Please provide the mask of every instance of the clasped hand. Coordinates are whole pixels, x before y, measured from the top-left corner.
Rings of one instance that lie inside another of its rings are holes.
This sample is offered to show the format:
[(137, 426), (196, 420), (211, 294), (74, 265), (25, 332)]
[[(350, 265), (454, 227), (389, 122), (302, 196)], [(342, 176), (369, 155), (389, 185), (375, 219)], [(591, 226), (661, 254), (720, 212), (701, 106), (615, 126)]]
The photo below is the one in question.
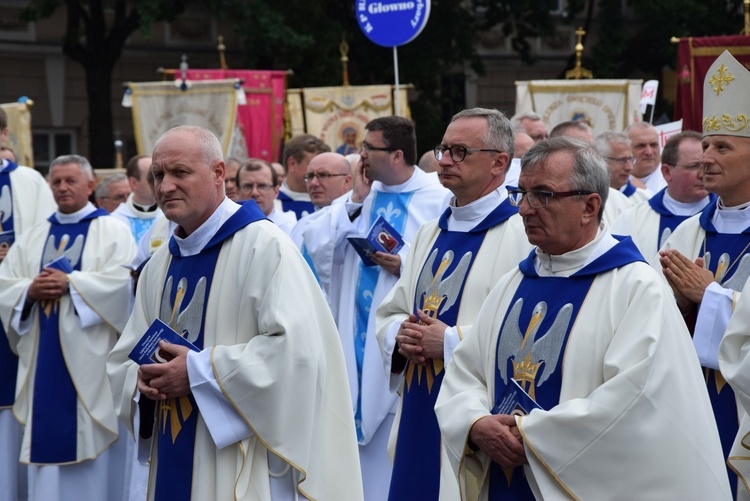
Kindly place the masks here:
[(145, 396), (154, 400), (162, 400), (184, 396), (190, 394), (190, 385), (187, 370), (187, 355), (190, 350), (184, 346), (169, 343), (163, 340), (159, 344), (159, 350), (168, 358), (173, 357), (166, 363), (147, 364), (141, 365), (138, 370), (137, 389)]

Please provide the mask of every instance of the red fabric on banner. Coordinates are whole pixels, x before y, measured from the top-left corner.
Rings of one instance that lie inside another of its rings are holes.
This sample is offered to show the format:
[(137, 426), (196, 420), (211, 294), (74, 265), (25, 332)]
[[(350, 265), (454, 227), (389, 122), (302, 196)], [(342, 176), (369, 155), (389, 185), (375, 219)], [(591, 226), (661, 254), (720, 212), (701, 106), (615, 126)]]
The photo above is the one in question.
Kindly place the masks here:
[[(238, 106), (238, 121), (244, 135), (250, 157), (259, 158), (269, 161), (279, 161), (283, 136), (283, 122), (286, 79), (286, 71), (215, 69), (195, 69), (188, 70), (187, 79), (194, 80), (237, 78), (243, 80), (243, 88), (245, 92), (247, 104)], [(179, 79), (180, 75), (178, 70), (175, 74), (175, 79)]]
[(734, 36), (698, 37), (681, 38), (679, 42), (677, 67), (676, 72), (677, 83), (676, 87), (675, 120), (683, 119), (683, 130), (694, 130), (702, 133), (703, 93), (703, 85), (705, 76), (710, 66), (723, 51), (727, 50), (743, 65), (750, 69), (750, 36), (738, 35)]

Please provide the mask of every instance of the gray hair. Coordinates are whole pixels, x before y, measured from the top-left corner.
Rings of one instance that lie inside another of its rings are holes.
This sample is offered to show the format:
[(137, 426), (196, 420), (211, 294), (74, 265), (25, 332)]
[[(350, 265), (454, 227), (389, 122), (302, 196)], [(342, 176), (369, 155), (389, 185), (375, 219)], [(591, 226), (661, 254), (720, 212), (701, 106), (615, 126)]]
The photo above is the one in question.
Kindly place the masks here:
[(51, 173), (54, 167), (59, 165), (74, 164), (78, 166), (87, 180), (94, 180), (94, 174), (93, 169), (90, 163), (85, 157), (79, 155), (71, 154), (57, 157), (50, 163), (49, 172)]
[(612, 144), (625, 144), (629, 146), (631, 145), (631, 140), (623, 133), (611, 131), (604, 131), (595, 138), (595, 147), (598, 153), (604, 157), (611, 155), (612, 148), (611, 147)]
[(209, 130), (199, 126), (181, 125), (167, 130), (157, 141), (154, 146), (155, 151), (163, 139), (177, 132), (187, 132), (195, 136), (202, 154), (204, 163), (209, 167), (218, 161), (223, 161), (223, 156), (221, 144), (215, 134)]
[[(496, 149), (507, 153), (511, 159), (514, 157), (515, 147), (515, 139), (514, 132), (509, 119), (501, 112), (495, 109), (477, 108), (471, 108), (459, 112), (452, 117), (451, 123), (461, 119), (478, 117), (483, 118), (487, 121), (488, 127), (487, 134), (482, 139), (485, 147), (491, 149)], [(510, 165), (509, 161), (506, 172)]]
[(103, 178), (98, 185), (95, 191), (95, 198), (99, 199), (104, 197), (109, 196), (109, 189), (111, 184), (117, 182), (124, 181), (128, 181), (128, 175), (121, 173), (117, 173), (110, 175)]
[(532, 121), (541, 121), (542, 117), (534, 111), (524, 111), (526, 112), (521, 112), (514, 115), (510, 118), (510, 123), (512, 128), (514, 132), (525, 132), (525, 130), (521, 123), (523, 119), (528, 119)]
[(523, 156), (521, 168), (522, 172), (532, 169), (544, 163), (554, 154), (558, 152), (570, 152), (573, 156), (573, 168), (570, 180), (572, 191), (583, 191), (600, 194), (602, 202), (598, 215), (599, 221), (601, 221), (610, 186), (610, 174), (608, 165), (603, 157), (590, 145), (579, 139), (562, 136), (538, 142)]

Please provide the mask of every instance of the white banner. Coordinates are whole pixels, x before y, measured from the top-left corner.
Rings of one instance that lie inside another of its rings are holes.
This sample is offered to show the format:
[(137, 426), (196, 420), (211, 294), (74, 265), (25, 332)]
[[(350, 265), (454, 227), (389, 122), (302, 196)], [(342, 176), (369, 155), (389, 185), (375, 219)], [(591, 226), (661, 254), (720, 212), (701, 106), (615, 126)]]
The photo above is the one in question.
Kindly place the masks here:
[(659, 139), (660, 150), (663, 150), (664, 146), (670, 137), (679, 133), (682, 131), (683, 124), (683, 120), (681, 119), (677, 121), (665, 124), (659, 125), (654, 126), (657, 131)]
[(643, 115), (646, 111), (648, 105), (655, 105), (657, 95), (658, 87), (658, 80), (649, 80), (643, 84), (639, 106), (639, 112)]
[(224, 156), (235, 156), (246, 157), (247, 153), (231, 151), (230, 144), (238, 145), (245, 142), (231, 140), (236, 128), (237, 95), (235, 88), (235, 78), (225, 80), (207, 80), (190, 82), (187, 90), (181, 90), (178, 82), (156, 82), (128, 83), (129, 88), (132, 93), (132, 105), (135, 136), (139, 154), (150, 155), (157, 139), (169, 129), (179, 125), (193, 125), (203, 127), (213, 132), (221, 143)]
[(592, 80), (550, 80), (520, 81), (516, 82), (516, 113), (532, 110), (541, 115), (549, 130), (561, 122), (573, 120), (584, 121), (591, 125), (595, 135), (608, 130), (620, 132), (633, 122), (640, 119), (638, 108), (641, 92), (641, 80), (620, 80), (594, 79)]
[[(391, 85), (376, 85), (374, 86), (352, 86), (291, 89), (287, 90), (287, 98), (291, 119), (292, 131), (297, 132), (301, 131), (302, 113), (304, 113), (305, 131), (318, 137), (329, 145), (333, 151), (345, 154), (358, 152), (365, 134), (365, 125), (374, 118), (394, 115), (394, 104)], [(400, 109), (398, 115), (410, 118), (410, 113), (407, 96), (407, 89), (401, 87), (400, 92)], [(303, 96), (304, 106), (302, 103), (299, 96)]]

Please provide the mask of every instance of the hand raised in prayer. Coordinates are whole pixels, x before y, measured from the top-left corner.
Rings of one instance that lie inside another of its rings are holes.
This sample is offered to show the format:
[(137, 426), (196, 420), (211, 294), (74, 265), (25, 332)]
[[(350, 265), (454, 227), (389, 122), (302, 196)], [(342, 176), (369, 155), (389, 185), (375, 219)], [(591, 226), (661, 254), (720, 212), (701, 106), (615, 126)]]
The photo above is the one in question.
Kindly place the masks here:
[(35, 301), (44, 300), (52, 300), (57, 299), (68, 292), (68, 288), (67, 275), (60, 270), (49, 268), (44, 268), (32, 281), (27, 292), (27, 297)]
[(184, 396), (191, 393), (187, 369), (187, 355), (190, 350), (184, 346), (169, 343), (163, 340), (158, 343), (164, 359), (172, 357), (168, 362), (155, 364), (146, 364), (139, 367), (137, 388), (145, 396), (154, 400), (162, 400)]
[(476, 421), (470, 430), (469, 437), (474, 444), (491, 459), (505, 468), (515, 467), (527, 462), (524, 446), (514, 416), (499, 414), (486, 416)]
[[(421, 310), (418, 310), (418, 318), (412, 315), (402, 325), (397, 336), (399, 343), (399, 352), (414, 363), (419, 364), (425, 364), (427, 359), (443, 359), (443, 344), (444, 334), (448, 326), (444, 323), (429, 316)], [(400, 339), (404, 342), (399, 341), (399, 335)]]
[(401, 259), (398, 254), (391, 254), (378, 251), (371, 255), (370, 258), (377, 264), (387, 271), (397, 276), (400, 276)]
[(364, 160), (361, 158), (353, 169), (353, 181), (351, 201), (355, 203), (362, 203), (370, 192), (372, 182), (367, 177), (364, 167)]
[(665, 277), (675, 293), (680, 309), (683, 313), (691, 307), (690, 303), (698, 303), (702, 301), (705, 290), (714, 280), (713, 274), (708, 270), (704, 268), (704, 262), (702, 258), (698, 258), (693, 262), (674, 248), (660, 251), (660, 261)]

